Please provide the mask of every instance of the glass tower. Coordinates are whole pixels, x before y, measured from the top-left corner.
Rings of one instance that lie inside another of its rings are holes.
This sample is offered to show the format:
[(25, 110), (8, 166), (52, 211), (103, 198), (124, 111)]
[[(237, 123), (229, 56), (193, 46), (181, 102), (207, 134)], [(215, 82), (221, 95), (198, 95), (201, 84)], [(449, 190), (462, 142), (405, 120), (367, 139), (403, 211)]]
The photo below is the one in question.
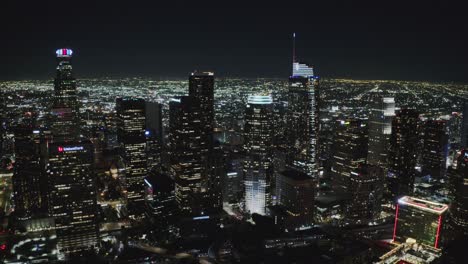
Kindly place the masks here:
[(273, 176), (272, 159), (273, 119), (273, 101), (271, 95), (249, 95), (245, 115), (244, 140), (244, 149), (246, 156), (243, 166), (245, 190), (245, 209), (252, 214), (255, 213), (262, 215), (267, 214), (267, 208), (271, 203), (272, 180)]

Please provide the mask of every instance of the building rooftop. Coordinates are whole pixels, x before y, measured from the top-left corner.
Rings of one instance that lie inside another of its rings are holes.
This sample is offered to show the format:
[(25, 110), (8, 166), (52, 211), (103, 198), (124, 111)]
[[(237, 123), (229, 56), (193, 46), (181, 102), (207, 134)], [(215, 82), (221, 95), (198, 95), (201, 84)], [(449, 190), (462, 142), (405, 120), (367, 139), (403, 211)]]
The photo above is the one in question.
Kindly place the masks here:
[(434, 202), (408, 196), (404, 196), (397, 201), (401, 205), (405, 205), (416, 208), (433, 213), (438, 214), (438, 215), (442, 214), (448, 209), (448, 205)]

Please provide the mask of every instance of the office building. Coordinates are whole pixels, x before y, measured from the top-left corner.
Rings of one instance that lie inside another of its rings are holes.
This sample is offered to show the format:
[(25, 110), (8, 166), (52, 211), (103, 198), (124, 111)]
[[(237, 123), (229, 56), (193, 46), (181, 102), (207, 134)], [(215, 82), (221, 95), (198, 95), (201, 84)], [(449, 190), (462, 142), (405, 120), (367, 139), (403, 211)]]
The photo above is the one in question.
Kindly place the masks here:
[(465, 101), (463, 108), (463, 116), (461, 136), (461, 147), (464, 148), (468, 147), (468, 101)]
[(40, 131), (32, 124), (22, 124), (15, 128), (14, 134), (15, 140), (15, 158), (14, 173), (12, 178), (13, 188), (13, 193), (15, 208), (15, 213), (19, 220), (25, 220), (29, 219), (39, 212), (45, 202), (41, 200), (42, 193), (41, 191), (42, 171), (43, 173), (40, 151), (39, 138)]
[(382, 201), (383, 196), (384, 178), (384, 169), (379, 166), (364, 164), (358, 164), (358, 168), (354, 171), (351, 170), (350, 183), (348, 191), (350, 195), (350, 201), (347, 206), (345, 214), (347, 220), (353, 223), (360, 223), (362, 224), (374, 221), (380, 217)]
[(204, 130), (201, 119), (202, 116), (198, 99), (190, 96), (183, 96), (177, 98), (171, 99), (169, 106), (170, 123), (169, 128), (170, 132), (169, 136), (170, 150), (170, 170), (175, 181), (175, 192), (177, 204), (180, 211), (183, 215), (191, 216), (198, 216), (205, 213), (204, 200), (207, 191), (204, 185), (206, 181), (206, 160), (203, 153), (205, 149)]
[(429, 201), (408, 196), (403, 196), (397, 201), (393, 237), (393, 241), (401, 243), (406, 242), (409, 238), (413, 239), (418, 243), (427, 245), (436, 248), (440, 248), (443, 234), (443, 227), (448, 206), (444, 204)]
[(369, 114), (368, 130), (369, 132), (369, 143), (367, 160), (368, 164), (373, 165), (386, 167), (387, 163), (387, 148), (392, 129), (392, 119), (395, 114), (395, 102), (393, 97), (383, 97), (379, 95), (375, 95), (371, 104)]
[(278, 203), (284, 208), (286, 212), (285, 227), (289, 230), (296, 230), (313, 226), (314, 198), (315, 184), (313, 179), (311, 178), (305, 173), (298, 170), (288, 169), (281, 172), (277, 175), (277, 189)]
[(121, 152), (121, 156), (125, 165), (125, 184), (127, 193), (128, 211), (130, 216), (135, 217), (141, 216), (144, 212), (144, 179), (147, 175), (147, 159), (145, 129), (145, 102), (143, 99), (131, 98), (117, 98), (116, 102), (117, 124), (117, 131), (118, 141), (120, 145)]
[(390, 139), (388, 161), (388, 173), (387, 177), (388, 191), (388, 199), (393, 203), (400, 197), (404, 195), (411, 195), (413, 191), (415, 175), (415, 167), (417, 162), (419, 137), (418, 133), (419, 129), (418, 125), (419, 119), (419, 113), (413, 109), (401, 109), (396, 115), (392, 123), (392, 133)]
[(53, 143), (49, 145), (47, 169), (48, 183), (49, 215), (55, 218), (55, 226), (59, 249), (63, 252), (74, 252), (88, 249), (97, 245), (99, 240), (98, 229), (95, 174), (93, 166), (93, 154), (94, 152), (92, 143), (88, 141), (81, 142)]
[(174, 237), (178, 234), (175, 226), (177, 217), (177, 208), (175, 196), (175, 185), (173, 180), (166, 173), (150, 172), (148, 176), (144, 179), (145, 185), (145, 192), (146, 214), (147, 217), (151, 223), (154, 235), (159, 239), (169, 239)]
[(347, 120), (341, 120), (337, 121), (335, 132), (335, 139), (333, 147), (333, 151), (331, 171), (332, 180), (334, 189), (340, 192), (346, 192), (349, 190), (352, 173), (356, 173), (360, 165), (366, 161), (368, 141), (367, 132), (367, 128), (361, 119), (349, 119)]
[(317, 179), (318, 175), (318, 166), (317, 162), (318, 158), (317, 140), (319, 127), (318, 108), (318, 79), (308, 76), (292, 76), (289, 80), (288, 103), (287, 123), (286, 136), (288, 144), (288, 153), (286, 159), (286, 165), (293, 167), (307, 174), (311, 178)]
[(245, 210), (251, 214), (256, 213), (262, 215), (267, 214), (267, 208), (271, 203), (272, 190), (274, 185), (272, 186), (273, 179), (272, 152), (273, 148), (272, 144), (273, 134), (272, 130), (273, 102), (271, 95), (249, 95), (245, 115), (244, 140), (244, 149), (246, 157), (243, 166), (245, 193)]
[(427, 120), (424, 125), (424, 143), (422, 151), (422, 165), (423, 173), (428, 174), (433, 178), (438, 179), (444, 177), (446, 168), (446, 163), (448, 148), (448, 137), (446, 131), (446, 122), (442, 120)]
[(56, 70), (56, 76), (54, 82), (54, 92), (53, 103), (51, 111), (52, 117), (52, 124), (51, 122), (52, 133), (54, 137), (54, 141), (73, 140), (79, 135), (79, 108), (76, 84), (76, 80), (73, 75), (72, 58), (73, 51), (70, 49), (58, 49), (56, 53), (58, 64)]
[(453, 184), (452, 186), (453, 200), (450, 206), (450, 212), (451, 224), (453, 227), (456, 234), (463, 234), (468, 235), (468, 148), (464, 148), (459, 154), (454, 165), (454, 170), (452, 174), (453, 179), (449, 179)]

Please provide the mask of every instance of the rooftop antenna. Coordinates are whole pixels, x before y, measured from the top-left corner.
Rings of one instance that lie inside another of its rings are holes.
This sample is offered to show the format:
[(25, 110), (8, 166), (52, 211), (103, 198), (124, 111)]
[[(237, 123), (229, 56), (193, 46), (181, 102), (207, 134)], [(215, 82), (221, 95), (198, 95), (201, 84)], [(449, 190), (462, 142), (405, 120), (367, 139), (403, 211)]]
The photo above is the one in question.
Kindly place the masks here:
[(294, 31), (293, 36), (293, 55), (292, 59), (294, 64), (296, 62), (296, 58), (295, 53), (296, 52), (295, 47), (295, 41), (296, 35)]

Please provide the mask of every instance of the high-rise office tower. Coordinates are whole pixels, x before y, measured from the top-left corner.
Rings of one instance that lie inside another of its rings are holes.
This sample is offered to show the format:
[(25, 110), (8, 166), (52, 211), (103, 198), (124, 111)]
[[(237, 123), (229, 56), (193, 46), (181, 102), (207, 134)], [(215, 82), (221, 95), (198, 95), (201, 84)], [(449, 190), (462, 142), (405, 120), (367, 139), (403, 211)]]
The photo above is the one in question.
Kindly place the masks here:
[(206, 203), (205, 207), (207, 211), (215, 211), (223, 206), (222, 205), (221, 186), (220, 185), (222, 174), (225, 173), (225, 166), (222, 152), (219, 145), (215, 146), (213, 132), (215, 124), (214, 119), (215, 115), (214, 110), (214, 72), (201, 72), (195, 71), (190, 74), (189, 79), (189, 96), (195, 98), (199, 104), (201, 125), (203, 130), (200, 136), (202, 137), (201, 148), (204, 170), (203, 184), (206, 191), (204, 200)]
[(146, 126), (146, 130), (150, 132), (151, 136), (156, 138), (157, 141), (161, 144), (163, 140), (163, 136), (162, 113), (162, 104), (161, 104), (157, 102), (145, 102), (145, 114), (146, 116), (145, 120)]
[(436, 248), (440, 247), (441, 238), (443, 234), (443, 225), (445, 220), (445, 216), (448, 209), (447, 205), (429, 201), (407, 196), (403, 196), (397, 201), (393, 236), (393, 240), (402, 243), (409, 238), (415, 239), (417, 243), (424, 244)]
[(15, 142), (15, 162), (13, 178), (12, 178), (14, 198), (15, 210), (18, 219), (24, 220), (30, 218), (41, 209), (42, 205), (41, 194), (41, 173), (43, 172), (41, 164), (41, 160), (39, 140), (40, 132), (33, 124), (23, 124), (17, 126), (14, 132)]
[(73, 140), (78, 136), (79, 126), (79, 108), (77, 96), (76, 81), (73, 75), (71, 60), (73, 53), (71, 49), (60, 49), (56, 51), (58, 64), (54, 82), (54, 94), (52, 110), (52, 123), (51, 125), (54, 141), (66, 141)]
[(381, 211), (381, 207), (383, 195), (383, 180), (384, 174), (383, 169), (379, 166), (363, 164), (358, 165), (357, 171), (351, 171), (350, 183), (348, 191), (351, 196), (350, 202), (347, 206), (346, 210), (346, 218), (349, 220), (356, 221), (360, 223), (367, 223), (374, 220), (379, 217)]
[(204, 202), (207, 190), (204, 185), (206, 181), (206, 165), (204, 155), (205, 146), (204, 133), (205, 129), (201, 120), (202, 114), (200, 108), (200, 104), (197, 98), (189, 96), (183, 96), (177, 98), (171, 99), (169, 105), (170, 125), (169, 123), (170, 163), (170, 169), (175, 181), (175, 191), (176, 199), (180, 212), (184, 215), (198, 216), (205, 213)]
[(49, 215), (55, 218), (55, 224), (58, 243), (60, 249), (64, 252), (76, 252), (97, 245), (98, 241), (98, 227), (95, 176), (93, 165), (94, 160), (93, 155), (94, 152), (92, 143), (88, 141), (82, 142), (57, 142), (49, 145), (47, 170), (48, 180)]
[(145, 179), (145, 190), (146, 212), (147, 217), (150, 221), (154, 229), (153, 228), (154, 233), (158, 239), (169, 239), (175, 235), (175, 226), (177, 214), (177, 208), (175, 196), (175, 188), (174, 181), (167, 174), (152, 171)]
[(442, 120), (427, 120), (424, 125), (424, 143), (422, 153), (422, 162), (423, 172), (432, 175), (430, 176), (437, 179), (443, 177), (445, 173), (448, 143), (448, 137), (446, 131), (446, 122)]
[(245, 115), (244, 140), (244, 149), (246, 157), (243, 167), (245, 191), (245, 208), (247, 212), (263, 215), (267, 214), (267, 207), (271, 205), (272, 183), (273, 179), (272, 156), (272, 145), (273, 133), (272, 129), (273, 123), (273, 101), (271, 95), (249, 95)]
[(145, 102), (146, 125), (146, 129), (145, 134), (147, 142), (147, 153), (148, 171), (154, 170), (159, 170), (161, 167), (161, 158), (163, 142), (163, 137), (162, 114), (162, 105), (156, 102)]
[(318, 157), (317, 141), (319, 124), (317, 99), (318, 97), (318, 79), (311, 76), (307, 76), (293, 75), (289, 80), (288, 103), (287, 126), (286, 135), (288, 143), (288, 154), (286, 160), (286, 165), (291, 166), (305, 173), (311, 178), (317, 179), (318, 169), (317, 159)]
[(125, 167), (125, 181), (127, 193), (129, 215), (133, 217), (140, 217), (144, 212), (144, 179), (147, 175), (147, 161), (145, 129), (145, 102), (143, 99), (131, 98), (117, 98), (116, 102), (117, 122), (117, 129), (118, 141), (121, 147), (121, 154)]
[(207, 141), (207, 144), (211, 144), (213, 132), (214, 124), (214, 72), (192, 72), (189, 78), (189, 96), (195, 97), (199, 101), (201, 114), (201, 120), (204, 131), (205, 136)]
[(392, 133), (390, 139), (388, 161), (388, 171), (387, 180), (389, 195), (389, 199), (394, 202), (400, 197), (404, 195), (412, 195), (415, 176), (415, 169), (417, 158), (418, 141), (419, 141), (418, 135), (419, 127), (418, 129), (419, 113), (413, 109), (401, 109), (396, 115), (392, 123)]
[(392, 130), (392, 119), (395, 114), (395, 102), (393, 97), (384, 97), (377, 95), (373, 97), (374, 101), (371, 103), (369, 117), (369, 123), (368, 127), (369, 133), (369, 145), (368, 150), (367, 163), (371, 165), (376, 165), (385, 167), (387, 163), (387, 150), (389, 138)]
[(453, 174), (454, 179), (450, 179), (453, 183), (453, 189), (452, 191), (454, 198), (450, 207), (450, 212), (451, 222), (457, 234), (463, 234), (468, 235), (468, 148), (466, 148), (461, 151), (456, 160), (455, 170)]
[(367, 154), (367, 147), (368, 141), (367, 132), (367, 128), (361, 120), (357, 119), (351, 119), (347, 120), (341, 120), (337, 122), (335, 134), (335, 141), (333, 147), (332, 165), (331, 170), (334, 187), (337, 191), (343, 191), (347, 192), (349, 190), (352, 173), (356, 173), (360, 165), (365, 162)]
[(468, 147), (468, 101), (465, 101), (463, 109), (463, 118), (461, 136), (461, 147), (464, 148)]
[(286, 225), (287, 228), (292, 230), (302, 228), (313, 226), (314, 197), (315, 185), (314, 179), (310, 178), (307, 174), (298, 170), (290, 169), (286, 169), (277, 175), (277, 190), (278, 201), (281, 206), (283, 206), (287, 214)]

